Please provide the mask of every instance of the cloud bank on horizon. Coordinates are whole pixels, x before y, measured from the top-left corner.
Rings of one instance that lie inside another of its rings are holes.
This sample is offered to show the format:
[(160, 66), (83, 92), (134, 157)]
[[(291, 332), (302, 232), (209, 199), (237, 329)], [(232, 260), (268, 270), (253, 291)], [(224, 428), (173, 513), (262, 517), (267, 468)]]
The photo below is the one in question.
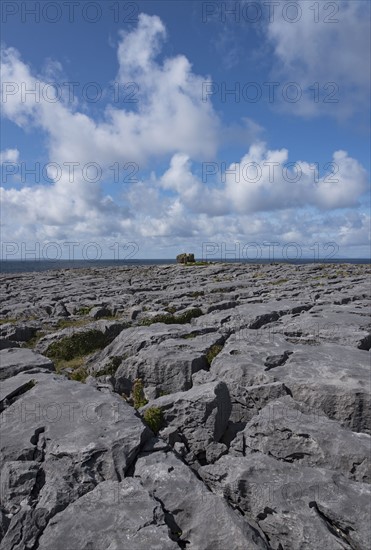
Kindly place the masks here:
[[(229, 162), (222, 162), (221, 152), (232, 126), (227, 127), (223, 113), (201, 94), (206, 85), (213, 83), (212, 75), (196, 74), (191, 61), (181, 54), (162, 56), (163, 48), (169, 39), (165, 23), (159, 16), (140, 13), (136, 27), (119, 33), (117, 51), (118, 71), (113, 76), (117, 84), (135, 83), (138, 100), (133, 106), (124, 108), (108, 100), (99, 113), (90, 114), (81, 100), (68, 101), (64, 95), (54, 101), (47, 97), (19, 93), (23, 86), (28, 90), (48, 87), (48, 76), (37, 73), (27, 61), (26, 54), (9, 45), (3, 46), (1, 71), (2, 89), (2, 116), (23, 131), (41, 134), (46, 153), (46, 167), (39, 182), (22, 181), (19, 169), (24, 153), (17, 143), (11, 143), (1, 152), (2, 174), (2, 240), (6, 242), (93, 241), (106, 245), (119, 240), (138, 243), (138, 258), (169, 257), (185, 246), (198, 252), (203, 242), (293, 242), (304, 244), (334, 241), (340, 246), (341, 256), (367, 255), (369, 245), (368, 174), (362, 162), (351, 156), (342, 148), (335, 148), (325, 167), (318, 165), (308, 150), (308, 159), (291, 159), (282, 133), (280, 148), (269, 148), (269, 138), (257, 119), (242, 120), (237, 132), (247, 123), (250, 129), (243, 154)], [(369, 77), (362, 57), (367, 41), (367, 24), (359, 2), (345, 2), (346, 26), (311, 25), (306, 15), (296, 27), (279, 18), (263, 27), (264, 39), (273, 50), (275, 64), (270, 73), (284, 74), (288, 82), (299, 72), (301, 82), (310, 83), (325, 77), (340, 83), (345, 82), (352, 100), (343, 102), (341, 118), (347, 117), (356, 109), (364, 109), (369, 88)], [(323, 115), (324, 104), (305, 101), (296, 103), (291, 113), (305, 120)], [(129, 158), (134, 173), (137, 166), (143, 170), (120, 186), (112, 182), (112, 165), (126, 163)], [(79, 167), (89, 166), (85, 173)]]

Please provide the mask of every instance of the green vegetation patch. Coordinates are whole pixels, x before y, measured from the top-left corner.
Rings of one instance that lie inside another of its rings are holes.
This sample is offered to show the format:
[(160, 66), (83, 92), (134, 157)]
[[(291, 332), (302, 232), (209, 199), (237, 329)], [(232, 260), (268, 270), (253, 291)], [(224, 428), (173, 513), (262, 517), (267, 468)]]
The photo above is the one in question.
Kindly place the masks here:
[(342, 277), (340, 278), (346, 277), (352, 275), (352, 274), (347, 271), (343, 270), (340, 270), (336, 271), (336, 277)]
[(159, 432), (163, 424), (164, 418), (162, 409), (158, 407), (150, 407), (144, 412), (143, 416), (144, 420), (151, 430), (156, 434)]
[(76, 312), (77, 315), (88, 315), (93, 308), (94, 306), (85, 307), (87, 306), (79, 308)]
[(209, 265), (209, 262), (203, 261), (197, 261), (193, 262), (187, 262), (182, 265), (186, 266), (205, 266)]
[(70, 360), (58, 359), (54, 359), (55, 369), (58, 374), (65, 374), (71, 379), (77, 381), (84, 382), (89, 374), (85, 367), (87, 356), (82, 357), (76, 357)]
[(164, 309), (168, 312), (168, 313), (173, 314), (177, 311), (177, 308), (174, 306), (169, 306)]
[(103, 348), (109, 344), (112, 339), (107, 337), (101, 331), (93, 330), (73, 334), (49, 345), (46, 351), (45, 355), (53, 359), (60, 360), (70, 360), (77, 357), (81, 357)]
[(186, 339), (192, 339), (202, 334), (200, 333), (202, 332), (191, 332), (193, 333), (186, 334), (182, 336), (181, 337), (181, 338)]
[(194, 291), (189, 294), (190, 297), (196, 298), (202, 296), (206, 295), (204, 291)]
[(66, 318), (68, 319), (62, 319), (58, 320), (57, 327), (59, 329), (67, 328), (72, 327), (79, 327), (84, 326), (92, 322), (92, 319), (70, 319)]
[(143, 383), (141, 379), (136, 379), (134, 382), (132, 392), (133, 404), (135, 409), (138, 409), (148, 403), (148, 401), (145, 397), (144, 392)]
[(81, 382), (85, 382), (85, 381), (89, 374), (87, 370), (83, 367), (80, 367), (70, 374), (70, 379)]
[(0, 325), (6, 324), (9, 323), (16, 323), (18, 320), (15, 318), (7, 318), (3, 319), (0, 319)]
[(288, 282), (288, 279), (283, 278), (276, 281), (274, 281), (270, 284), (277, 285), (278, 285)]
[(43, 336), (45, 336), (46, 332), (44, 331), (37, 331), (35, 335), (24, 344), (24, 348), (25, 347), (33, 349)]
[(214, 345), (210, 347), (206, 354), (206, 358), (210, 366), (215, 357), (220, 353), (223, 348), (223, 345), (219, 344), (214, 344)]

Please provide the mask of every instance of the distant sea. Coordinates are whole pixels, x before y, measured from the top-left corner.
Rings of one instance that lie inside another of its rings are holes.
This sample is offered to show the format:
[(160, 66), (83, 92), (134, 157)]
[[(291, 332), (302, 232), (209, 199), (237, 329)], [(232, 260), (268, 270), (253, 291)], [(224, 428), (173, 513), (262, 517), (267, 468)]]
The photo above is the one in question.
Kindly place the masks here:
[[(161, 265), (166, 265), (175, 264), (176, 260), (166, 259), (109, 260), (41, 260), (4, 260), (0, 261), (0, 273), (42, 272), (43, 271), (65, 269), (77, 269), (113, 267), (138, 266)], [(212, 262), (235, 263), (258, 264), (281, 263), (295, 264), (328, 263), (341, 264), (345, 263), (354, 264), (370, 264), (370, 259), (340, 258), (342, 259), (315, 259), (286, 260), (278, 259), (261, 259), (257, 260), (239, 259), (208, 259)]]

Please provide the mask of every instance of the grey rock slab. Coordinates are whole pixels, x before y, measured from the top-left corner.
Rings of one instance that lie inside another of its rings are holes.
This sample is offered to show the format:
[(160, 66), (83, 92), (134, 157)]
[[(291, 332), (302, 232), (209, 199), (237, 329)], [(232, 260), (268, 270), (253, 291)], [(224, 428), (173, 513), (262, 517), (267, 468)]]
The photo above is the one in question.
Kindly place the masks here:
[(133, 382), (135, 378), (142, 378), (144, 386), (156, 386), (158, 391), (170, 393), (188, 390), (192, 385), (192, 375), (199, 370), (209, 370), (209, 363), (207, 359), (207, 352), (213, 345), (222, 341), (222, 337), (217, 333), (209, 333), (191, 338), (168, 338), (158, 342), (154, 345), (144, 347), (135, 355), (131, 355), (124, 359), (114, 375), (116, 382), (115, 389), (120, 393), (129, 393)]
[(338, 420), (340, 424), (357, 432), (371, 433), (371, 400), (369, 378), (369, 352), (335, 344), (323, 344), (313, 351), (301, 349), (291, 355), (285, 365), (277, 367), (272, 371), (290, 390), (295, 400), (304, 402), (313, 409), (322, 409), (329, 418)]
[(39, 541), (38, 550), (64, 550), (68, 549), (111, 550), (142, 550), (149, 548), (156, 550), (174, 550), (179, 549), (178, 543), (170, 539), (163, 511), (160, 504), (143, 488), (138, 479), (126, 478), (120, 482), (116, 481), (103, 481), (90, 492), (81, 497), (51, 519)]
[(100, 352), (96, 353), (87, 363), (87, 367), (90, 373), (93, 373), (103, 369), (112, 357), (117, 357), (126, 358), (136, 354), (142, 349), (148, 346), (159, 343), (168, 338), (177, 337), (183, 334), (187, 334), (190, 330), (181, 325), (166, 325), (162, 323), (156, 323), (149, 326), (139, 326), (127, 328), (120, 332), (113, 341)]
[(281, 331), (285, 335), (291, 338), (294, 343), (305, 343), (307, 339), (316, 342), (322, 342), (339, 343), (343, 345), (355, 346), (361, 349), (370, 349), (366, 347), (361, 348), (363, 342), (369, 334), (371, 325), (369, 316), (360, 315), (352, 304), (344, 306), (340, 306), (330, 305), (326, 308), (318, 306), (313, 307), (310, 311), (284, 319), (283, 325), (277, 329), (273, 328), (272, 332)]
[(220, 440), (226, 428), (231, 410), (231, 406), (229, 394), (226, 384), (222, 382), (214, 382), (198, 386), (187, 391), (163, 396), (151, 401), (139, 410), (142, 414), (151, 407), (160, 407), (164, 416), (164, 427), (170, 427), (176, 430), (181, 439), (196, 457), (200, 452), (203, 456), (207, 445)]
[(0, 354), (0, 380), (2, 380), (14, 376), (19, 373), (30, 370), (41, 369), (46, 369), (53, 372), (55, 370), (53, 362), (51, 360), (32, 350), (27, 348), (13, 348), (1, 349)]
[(240, 330), (246, 328), (258, 330), (265, 325), (275, 321), (291, 313), (297, 313), (304, 310), (310, 309), (314, 305), (308, 301), (303, 300), (299, 301), (290, 300), (284, 299), (286, 300), (271, 300), (261, 304), (243, 304), (233, 309), (232, 318), (236, 323), (236, 327)]
[(141, 480), (143, 485), (163, 506), (167, 510), (174, 529), (180, 533), (179, 542), (190, 550), (224, 550), (232, 546), (234, 550), (252, 550), (256, 548), (268, 548), (263, 536), (236, 511), (229, 507), (225, 500), (209, 491), (185, 463), (171, 453), (157, 452), (140, 458), (136, 461), (134, 476)]
[(230, 448), (230, 453), (239, 456), (255, 452), (261, 452), (288, 463), (302, 464), (337, 470), (350, 479), (357, 481), (370, 483), (371, 479), (370, 458), (371, 436), (367, 434), (356, 433), (342, 427), (335, 421), (322, 414), (317, 410), (311, 410), (287, 396), (272, 401), (248, 422), (244, 430), (238, 433)]
[(227, 334), (231, 333), (229, 326), (229, 322), (231, 319), (232, 313), (235, 310), (233, 309), (228, 310), (216, 310), (191, 320), (191, 325), (199, 330), (205, 330), (209, 329), (218, 330)]
[(238, 373), (234, 373), (234, 375), (221, 377), (216, 376), (214, 372), (199, 371), (192, 376), (193, 386), (197, 386), (203, 384), (217, 381), (223, 379), (227, 385), (231, 400), (231, 411), (230, 420), (235, 423), (246, 422), (250, 420), (254, 415), (270, 401), (277, 399), (278, 397), (287, 395), (291, 391), (281, 382), (268, 382), (264, 384), (250, 385), (246, 385), (242, 376), (238, 380)]
[(59, 301), (55, 306), (52, 312), (52, 316), (57, 317), (68, 317), (70, 314), (67, 309), (65, 305), (62, 301)]
[(254, 385), (246, 387), (238, 385), (237, 386), (231, 385), (231, 390), (230, 390), (232, 405), (232, 410), (230, 420), (233, 422), (247, 422), (262, 408), (269, 402), (289, 393), (289, 388), (279, 381), (260, 385)]
[(233, 300), (227, 301), (229, 300), (223, 300), (225, 301), (220, 301), (211, 305), (207, 308), (207, 313), (212, 313), (210, 312), (214, 311), (226, 310), (234, 308), (238, 305), (238, 302)]
[(34, 374), (30, 376), (23, 373), (6, 380), (1, 384), (1, 396), (5, 407), (1, 414), (0, 433), (0, 465), (12, 462), (12, 469), (17, 461), (20, 469), (18, 478), (22, 480), (25, 461), (37, 462), (40, 467), (34, 488), (24, 500), (20, 510), (12, 516), (1, 549), (12, 548), (16, 541), (23, 545), (32, 547), (51, 517), (104, 480), (120, 481), (135, 458), (141, 446), (153, 434), (144, 425), (133, 409), (118, 396), (101, 392), (90, 386), (75, 382), (54, 374)]
[[(297, 401), (302, 401), (311, 407), (321, 409), (331, 418), (338, 420), (341, 424), (356, 431), (369, 433), (371, 428), (369, 370), (369, 352), (352, 347), (329, 343), (310, 346), (288, 342), (281, 334), (275, 334), (268, 330), (255, 331), (245, 329), (231, 336), (221, 352), (213, 361), (210, 372), (215, 378), (226, 381), (228, 387), (262, 385), (274, 382), (282, 382)], [(276, 358), (277, 366), (272, 367), (272, 358)]]
[(353, 482), (334, 472), (317, 467), (313, 468), (303, 465), (299, 466), (276, 460), (270, 456), (257, 452), (244, 457), (222, 456), (215, 464), (204, 466), (198, 472), (215, 493), (225, 496), (232, 504), (243, 510), (247, 521), (256, 522), (269, 539), (270, 548), (277, 550), (284, 548), (294, 550), (328, 548), (339, 550), (367, 548), (370, 535), (369, 516), (369, 501), (371, 494), (371, 487), (364, 483)]
[(211, 442), (206, 448), (206, 462), (208, 463), (212, 463), (216, 462), (219, 458), (228, 452), (228, 448), (226, 444), (215, 442)]
[(274, 322), (291, 313), (311, 308), (313, 304), (308, 302), (289, 300), (272, 300), (265, 303), (241, 304), (229, 309), (208, 313), (196, 319), (192, 320), (192, 324), (199, 327), (210, 326), (216, 329), (222, 327), (227, 334), (236, 333), (245, 329), (252, 329), (257, 330), (270, 323)]
[(29, 499), (36, 484), (38, 475), (40, 471), (40, 462), (34, 461), (6, 461), (3, 465), (1, 471), (1, 483), (2, 505), (3, 511), (11, 516), (20, 510), (22, 506), (22, 502)]
[(94, 307), (90, 310), (89, 315), (90, 317), (97, 320), (103, 317), (112, 315), (112, 310), (107, 307), (103, 306), (97, 306), (95, 307)]

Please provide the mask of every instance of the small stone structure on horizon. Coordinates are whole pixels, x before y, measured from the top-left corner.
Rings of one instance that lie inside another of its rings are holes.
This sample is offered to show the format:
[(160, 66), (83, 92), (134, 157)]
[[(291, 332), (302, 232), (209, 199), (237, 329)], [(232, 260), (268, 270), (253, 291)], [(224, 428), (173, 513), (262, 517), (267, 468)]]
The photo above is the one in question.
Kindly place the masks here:
[(176, 259), (177, 263), (183, 263), (183, 264), (187, 263), (191, 263), (195, 262), (195, 258), (193, 253), (183, 253), (178, 255), (177, 254)]

